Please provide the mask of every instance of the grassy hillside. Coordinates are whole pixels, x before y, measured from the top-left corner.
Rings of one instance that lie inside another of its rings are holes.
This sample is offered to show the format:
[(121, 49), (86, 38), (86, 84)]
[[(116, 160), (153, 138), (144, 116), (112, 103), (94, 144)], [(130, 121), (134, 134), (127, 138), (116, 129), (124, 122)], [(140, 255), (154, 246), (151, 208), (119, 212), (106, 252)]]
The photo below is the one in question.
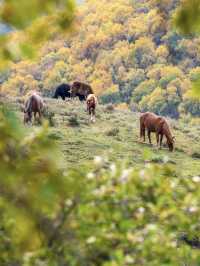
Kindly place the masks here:
[[(49, 136), (57, 142), (61, 149), (64, 156), (64, 168), (75, 168), (79, 165), (84, 165), (89, 161), (93, 160), (95, 156), (107, 157), (110, 161), (124, 163), (134, 167), (139, 167), (144, 165), (146, 161), (151, 161), (157, 163), (161, 163), (167, 159), (174, 168), (174, 175), (181, 177), (189, 177), (200, 174), (200, 127), (197, 120), (196, 125), (192, 125), (189, 120), (181, 121), (170, 120), (171, 127), (176, 139), (175, 152), (170, 153), (165, 146), (162, 150), (158, 150), (155, 144), (155, 137), (153, 147), (148, 144), (139, 143), (139, 114), (126, 110), (110, 110), (109, 106), (98, 106), (96, 123), (92, 124), (90, 123), (85, 104), (75, 101), (62, 102), (61, 100), (47, 99), (48, 111), (53, 115), (52, 122), (53, 126), (50, 129)], [(19, 105), (13, 104), (16, 110), (19, 110)], [(22, 113), (18, 112), (22, 120)], [(28, 131), (33, 129), (28, 127)]]
[[(170, 120), (171, 127), (176, 138), (176, 147), (175, 152), (171, 153), (165, 147), (161, 150), (138, 141), (139, 115), (128, 110), (114, 110), (109, 106), (98, 106), (96, 123), (90, 124), (85, 104), (75, 101), (64, 102), (51, 99), (45, 99), (49, 110), (45, 113), (51, 124), (47, 137), (41, 126), (26, 126), (23, 130), (19, 123), (10, 124), (4, 129), (0, 122), (2, 141), (2, 146), (7, 152), (8, 156), (2, 156), (4, 165), (9, 166), (9, 172), (3, 170), (5, 183), (17, 189), (14, 195), (17, 199), (21, 194), (26, 203), (33, 200), (38, 211), (36, 216), (31, 216), (32, 208), (27, 208), (22, 205), (22, 219), (25, 212), (36, 225), (40, 224), (44, 226), (34, 231), (31, 226), (29, 232), (18, 239), (24, 253), (32, 248), (31, 243), (35, 243), (34, 250), (31, 254), (28, 265), (41, 265), (40, 261), (46, 265), (51, 265), (51, 260), (56, 265), (69, 265), (110, 266), (147, 265), (154, 266), (167, 265), (171, 266), (185, 264), (193, 266), (199, 265), (199, 251), (181, 242), (182, 236), (187, 236), (191, 239), (199, 237), (199, 212), (198, 201), (199, 197), (200, 149), (200, 131), (199, 122), (195, 120), (176, 121)], [(23, 117), (19, 102), (14, 99), (8, 101), (21, 121)], [(46, 205), (57, 208), (46, 225)], [(5, 255), (2, 260), (12, 262), (17, 257), (19, 262), (23, 261), (18, 251), (17, 256), (13, 252), (9, 258)], [(16, 233), (21, 227), (21, 219), (14, 224)], [(49, 140), (53, 140), (58, 146), (57, 153)], [(13, 169), (17, 169), (14, 181), (10, 183), (10, 179), (13, 175)], [(15, 121), (11, 115), (2, 121)], [(22, 131), (24, 135), (17, 138), (13, 137)], [(6, 231), (5, 235), (12, 239), (13, 235)], [(10, 224), (10, 220), (6, 216), (5, 224)], [(64, 206), (59, 203), (63, 196)], [(37, 238), (37, 243), (31, 240)], [(43, 202), (44, 210), (40, 207)], [(53, 175), (49, 180), (49, 173)], [(8, 250), (4, 248), (4, 255)], [(58, 168), (55, 173), (55, 164)], [(52, 193), (57, 193), (53, 198)]]

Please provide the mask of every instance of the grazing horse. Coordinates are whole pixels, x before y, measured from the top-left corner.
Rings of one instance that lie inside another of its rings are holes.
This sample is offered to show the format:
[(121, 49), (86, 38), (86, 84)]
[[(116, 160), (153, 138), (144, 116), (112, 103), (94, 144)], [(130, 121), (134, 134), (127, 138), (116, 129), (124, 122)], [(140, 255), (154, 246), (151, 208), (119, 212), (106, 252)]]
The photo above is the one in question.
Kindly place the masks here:
[(34, 115), (34, 120), (36, 120), (36, 116), (38, 112), (38, 114), (41, 122), (42, 112), (44, 108), (44, 102), (41, 96), (39, 96), (35, 91), (27, 100), (25, 103), (24, 114), (24, 124), (31, 122), (32, 122), (32, 112)]
[(73, 98), (77, 96), (78, 96), (80, 101), (86, 100), (86, 99), (89, 94), (93, 94), (93, 91), (90, 85), (80, 82), (77, 81), (73, 83), (71, 87), (71, 97)]
[(70, 98), (71, 96), (70, 90), (71, 88), (69, 84), (64, 84), (64, 83), (60, 85), (56, 88), (56, 89), (55, 93), (53, 97), (54, 98), (58, 99), (58, 97), (61, 97), (63, 101), (64, 100), (66, 99), (64, 98)]
[(95, 111), (97, 103), (97, 97), (93, 94), (89, 94), (86, 100), (87, 107), (87, 111), (89, 112), (91, 122), (95, 122)]
[(174, 138), (171, 133), (168, 123), (165, 118), (161, 117), (149, 112), (145, 112), (147, 113), (142, 114), (140, 118), (140, 138), (144, 137), (143, 138), (144, 142), (145, 140), (145, 131), (147, 128), (149, 142), (151, 145), (151, 132), (155, 132), (156, 134), (157, 145), (159, 145), (159, 141), (160, 143), (160, 147), (161, 149), (163, 138), (163, 136), (165, 136), (167, 140), (167, 144), (169, 148), (170, 151), (173, 151), (174, 147)]
[(78, 93), (76, 93), (76, 97), (78, 97), (81, 102), (82, 102), (86, 100), (86, 96), (82, 95)]

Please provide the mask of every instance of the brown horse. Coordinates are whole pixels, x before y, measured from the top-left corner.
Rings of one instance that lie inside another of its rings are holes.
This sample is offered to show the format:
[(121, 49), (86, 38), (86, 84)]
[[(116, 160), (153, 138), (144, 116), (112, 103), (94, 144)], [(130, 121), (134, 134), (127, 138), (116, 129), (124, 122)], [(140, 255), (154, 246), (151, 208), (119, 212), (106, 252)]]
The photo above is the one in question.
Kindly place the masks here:
[(159, 141), (160, 143), (160, 147), (161, 149), (163, 138), (163, 136), (165, 136), (167, 140), (167, 144), (169, 148), (170, 151), (173, 151), (174, 147), (174, 139), (176, 139), (172, 136), (168, 123), (165, 118), (161, 117), (149, 112), (145, 113), (140, 116), (140, 138), (144, 137), (143, 138), (144, 142), (145, 140), (145, 132), (147, 128), (148, 137), (150, 145), (151, 143), (151, 132), (155, 132), (156, 134), (157, 145), (159, 145)]
[(73, 83), (71, 87), (71, 97), (73, 98), (77, 96), (82, 97), (84, 97), (80, 99), (86, 99), (89, 94), (93, 94), (93, 91), (90, 85), (80, 82), (77, 81)]
[(89, 112), (91, 122), (95, 122), (95, 113), (97, 102), (97, 97), (93, 94), (89, 94), (86, 100), (87, 107), (87, 111)]
[(41, 96), (40, 96), (35, 92), (30, 96), (29, 97), (25, 103), (24, 114), (24, 124), (31, 122), (32, 122), (32, 112), (34, 115), (34, 120), (36, 120), (36, 116), (38, 112), (39, 118), (39, 119), (41, 122), (42, 112), (44, 108), (44, 102)]

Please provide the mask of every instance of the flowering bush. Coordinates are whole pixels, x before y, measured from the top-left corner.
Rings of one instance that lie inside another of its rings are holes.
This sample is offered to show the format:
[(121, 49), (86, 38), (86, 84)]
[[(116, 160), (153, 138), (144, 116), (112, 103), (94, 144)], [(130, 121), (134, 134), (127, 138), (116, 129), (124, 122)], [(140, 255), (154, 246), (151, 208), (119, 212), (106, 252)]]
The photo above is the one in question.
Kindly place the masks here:
[(183, 233), (190, 239), (199, 237), (199, 216), (200, 176), (189, 178), (178, 178), (176, 168), (169, 165), (169, 158), (165, 157), (160, 159), (158, 164), (153, 164), (146, 160), (144, 167), (136, 169), (117, 164), (99, 156), (95, 157), (93, 164), (71, 171), (61, 170), (57, 164), (60, 159), (46, 134), (47, 128), (40, 129), (27, 136), (15, 117), (4, 110), (0, 111), (0, 159), (1, 176), (0, 183), (1, 190), (0, 203), (0, 213), (1, 217), (0, 226), (2, 236), (0, 242), (0, 259), (1, 265), (16, 264), (28, 266), (33, 265), (102, 265), (107, 266), (120, 265), (178, 265), (183, 262), (188, 262), (192, 265), (198, 265), (200, 261), (200, 256), (198, 251), (180, 241)]

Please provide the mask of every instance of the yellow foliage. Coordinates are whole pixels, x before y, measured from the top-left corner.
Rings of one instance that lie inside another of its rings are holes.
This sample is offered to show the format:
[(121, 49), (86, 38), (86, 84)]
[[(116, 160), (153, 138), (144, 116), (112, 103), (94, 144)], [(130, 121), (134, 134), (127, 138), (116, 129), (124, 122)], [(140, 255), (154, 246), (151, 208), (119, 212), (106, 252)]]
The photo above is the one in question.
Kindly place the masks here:
[(169, 56), (169, 52), (168, 48), (164, 45), (160, 45), (156, 50), (156, 56), (166, 58)]
[(136, 39), (140, 37), (145, 36), (147, 31), (148, 31), (148, 25), (146, 23), (142, 23), (140, 22), (145, 20), (145, 14), (141, 14), (140, 17), (135, 17), (135, 18), (133, 17), (129, 18), (128, 22), (127, 23), (127, 28), (129, 35), (134, 35)]
[(160, 73), (161, 73), (161, 77), (163, 77), (167, 75), (168, 76), (174, 75), (178, 77), (182, 77), (184, 76), (183, 73), (180, 68), (179, 68), (175, 66), (163, 66), (165, 67), (161, 68)]
[(124, 111), (122, 110), (128, 110), (129, 109), (129, 105), (126, 103), (121, 103), (116, 105), (116, 109)]
[(31, 91), (38, 90), (38, 82), (30, 75), (23, 76), (19, 75), (15, 76), (17, 77), (14, 77), (7, 82), (2, 85), (0, 90), (2, 94), (6, 94), (5, 95), (9, 94), (13, 96), (15, 96), (26, 95), (28, 91)]

